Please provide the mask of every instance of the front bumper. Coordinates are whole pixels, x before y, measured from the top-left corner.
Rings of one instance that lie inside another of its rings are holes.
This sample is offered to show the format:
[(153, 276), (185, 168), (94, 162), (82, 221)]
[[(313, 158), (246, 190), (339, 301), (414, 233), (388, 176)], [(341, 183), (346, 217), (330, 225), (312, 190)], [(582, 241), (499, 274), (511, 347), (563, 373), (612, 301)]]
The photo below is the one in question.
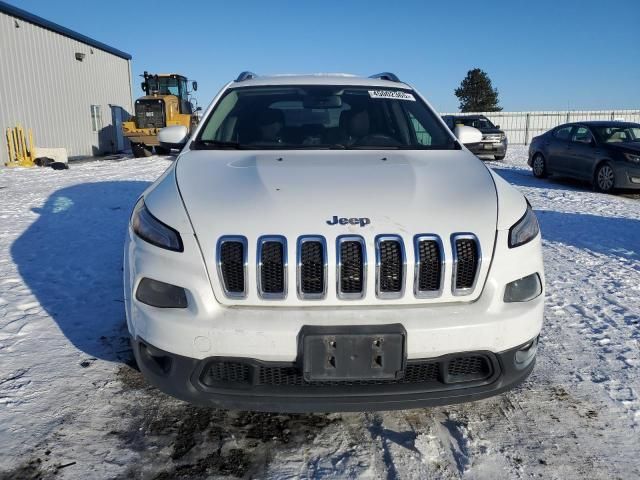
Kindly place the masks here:
[(469, 145), (468, 147), (470, 151), (476, 155), (496, 155), (501, 156), (506, 155), (507, 147), (507, 142), (503, 141), (498, 143), (492, 142), (483, 142), (485, 141)]
[[(165, 393), (197, 405), (240, 410), (279, 412), (332, 412), (405, 409), (458, 403), (477, 400), (499, 394), (516, 386), (525, 380), (534, 367), (537, 338), (531, 342), (496, 354), (486, 351), (450, 354), (434, 358), (407, 361), (402, 380), (382, 381), (308, 382), (300, 375), (300, 362), (267, 362), (246, 358), (211, 357), (200, 360), (170, 353), (156, 348), (139, 339), (132, 339), (132, 347), (139, 367), (147, 380)], [(530, 353), (525, 362), (519, 363), (516, 354), (519, 350)]]
[(625, 164), (614, 166), (616, 174), (616, 188), (625, 189), (640, 189), (640, 167), (636, 167), (631, 165)]

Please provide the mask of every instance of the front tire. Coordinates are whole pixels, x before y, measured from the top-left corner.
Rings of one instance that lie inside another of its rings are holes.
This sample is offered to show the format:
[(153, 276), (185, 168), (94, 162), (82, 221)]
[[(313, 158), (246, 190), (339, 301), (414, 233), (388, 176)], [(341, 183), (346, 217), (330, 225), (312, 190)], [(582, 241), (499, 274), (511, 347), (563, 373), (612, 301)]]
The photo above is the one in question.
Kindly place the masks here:
[(535, 177), (540, 178), (544, 178), (548, 176), (548, 170), (547, 172), (546, 162), (542, 154), (539, 153), (534, 156), (532, 163), (532, 170)]
[(140, 143), (133, 143), (131, 144), (132, 152), (135, 158), (148, 157), (152, 155), (152, 150), (145, 145)]
[(607, 163), (602, 163), (597, 169), (595, 173), (594, 180), (594, 188), (598, 191), (602, 193), (613, 193), (615, 186), (615, 173), (611, 165)]
[(495, 155), (494, 158), (497, 161), (501, 161), (505, 159), (505, 155)]

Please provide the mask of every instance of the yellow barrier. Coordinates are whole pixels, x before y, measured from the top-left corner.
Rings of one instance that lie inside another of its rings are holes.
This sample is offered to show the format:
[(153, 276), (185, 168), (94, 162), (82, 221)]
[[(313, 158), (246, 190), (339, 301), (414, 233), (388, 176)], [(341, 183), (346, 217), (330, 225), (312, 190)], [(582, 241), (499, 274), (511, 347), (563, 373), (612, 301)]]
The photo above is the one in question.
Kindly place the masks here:
[(7, 128), (6, 135), (7, 141), (8, 161), (4, 164), (9, 167), (30, 167), (34, 166), (35, 155), (35, 151), (33, 143), (33, 135), (30, 128), (28, 132), (28, 140), (26, 136), (24, 129), (19, 125), (13, 128)]

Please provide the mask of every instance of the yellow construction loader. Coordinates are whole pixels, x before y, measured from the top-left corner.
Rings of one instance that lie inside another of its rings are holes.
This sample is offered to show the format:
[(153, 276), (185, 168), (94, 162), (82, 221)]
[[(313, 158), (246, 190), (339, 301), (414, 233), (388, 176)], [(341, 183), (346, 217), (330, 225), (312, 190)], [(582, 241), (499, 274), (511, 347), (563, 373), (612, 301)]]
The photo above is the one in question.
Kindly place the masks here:
[[(197, 123), (196, 110), (201, 110), (193, 105), (188, 88), (188, 79), (180, 74), (149, 74), (146, 70), (142, 76), (145, 80), (140, 84), (146, 95), (137, 99), (134, 106), (134, 116), (122, 124), (124, 136), (129, 139), (134, 157), (144, 157), (152, 155), (152, 148), (158, 154), (168, 154), (167, 150), (159, 145), (157, 135), (159, 130), (165, 126), (180, 125), (184, 126), (191, 132)], [(197, 91), (197, 82), (191, 81), (192, 91)]]

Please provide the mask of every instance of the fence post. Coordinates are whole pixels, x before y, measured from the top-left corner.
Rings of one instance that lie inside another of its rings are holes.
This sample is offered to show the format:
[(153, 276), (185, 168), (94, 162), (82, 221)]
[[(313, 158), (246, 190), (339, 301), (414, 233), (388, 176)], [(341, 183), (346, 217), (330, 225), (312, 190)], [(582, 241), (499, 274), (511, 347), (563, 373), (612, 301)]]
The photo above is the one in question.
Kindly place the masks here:
[(530, 113), (526, 113), (525, 130), (525, 132), (524, 145), (528, 145), (529, 130), (530, 124)]

